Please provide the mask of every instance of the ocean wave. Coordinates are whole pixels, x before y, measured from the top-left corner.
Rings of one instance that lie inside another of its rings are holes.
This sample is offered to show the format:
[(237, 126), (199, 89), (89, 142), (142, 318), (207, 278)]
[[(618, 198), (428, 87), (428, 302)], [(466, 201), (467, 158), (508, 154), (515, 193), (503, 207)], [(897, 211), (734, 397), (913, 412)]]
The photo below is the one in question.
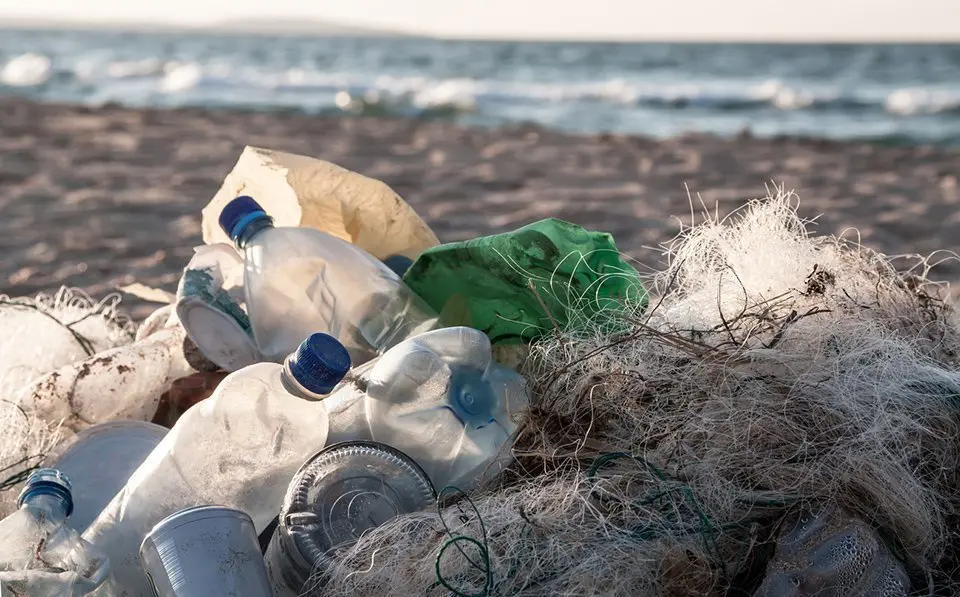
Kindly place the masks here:
[(742, 113), (742, 118), (750, 118), (750, 113), (775, 112), (870, 113), (900, 118), (960, 113), (960, 88), (935, 87), (873, 88), (807, 80), (708, 79), (697, 81), (658, 80), (621, 77), (581, 81), (522, 80), (506, 78), (439, 77), (428, 74), (396, 74), (317, 70), (304, 65), (272, 70), (263, 65), (241, 64), (224, 57), (201, 61), (148, 58), (122, 60), (108, 54), (91, 52), (81, 56), (52, 58), (42, 53), (21, 53), (0, 66), (0, 85), (30, 89), (46, 85), (52, 89), (74, 79), (90, 98), (154, 102), (158, 105), (198, 102), (205, 105), (238, 106), (252, 104), (265, 108), (340, 109), (346, 111), (400, 111), (408, 113), (518, 113), (526, 109), (541, 110), (539, 106), (604, 104), (607, 110), (690, 110), (694, 115), (715, 112)]
[(174, 63), (164, 64), (163, 75), (158, 84), (159, 90), (165, 93), (173, 94), (190, 90), (196, 87), (202, 82), (204, 78), (202, 68), (198, 65), (194, 63)]
[(257, 83), (281, 91), (296, 93), (324, 92), (335, 93), (345, 91), (354, 96), (374, 95), (396, 101), (405, 101), (424, 108), (446, 106), (467, 110), (483, 105), (499, 104), (524, 105), (550, 103), (604, 103), (627, 107), (745, 111), (767, 108), (785, 111), (807, 110), (840, 111), (885, 110), (884, 98), (843, 92), (832, 88), (806, 88), (773, 80), (750, 84), (726, 83), (664, 83), (632, 82), (621, 79), (585, 82), (551, 83), (481, 80), (466, 78), (434, 79), (422, 76), (399, 76), (385, 75), (367, 77), (346, 73), (310, 73), (295, 69), (275, 78), (260, 78)]
[(0, 84), (12, 87), (33, 87), (42, 85), (49, 80), (52, 70), (52, 61), (47, 55), (35, 53), (26, 53), (15, 57), (6, 63), (0, 71)]
[(148, 58), (140, 60), (120, 61), (110, 62), (106, 68), (106, 73), (110, 78), (115, 79), (141, 78), (158, 76), (166, 72), (167, 64), (156, 58)]
[(902, 116), (926, 115), (956, 113), (960, 113), (960, 91), (951, 91), (940, 89), (912, 88), (897, 89), (887, 96), (884, 105), (886, 110), (891, 113)]
[(465, 78), (433, 79), (421, 76), (400, 76), (382, 75), (370, 78), (344, 73), (308, 73), (295, 68), (271, 83), (263, 79), (259, 81), (281, 91), (296, 92), (345, 90), (354, 94), (376, 93), (391, 98), (405, 98), (415, 105), (428, 106), (447, 105), (468, 108), (487, 103), (533, 104), (538, 103), (580, 103), (599, 102), (630, 106), (724, 109), (728, 110), (749, 109), (766, 106), (784, 110), (804, 109), (831, 105), (844, 106), (864, 106), (865, 101), (841, 97), (838, 91), (797, 89), (774, 80), (752, 85), (708, 85), (692, 83), (667, 83), (663, 84), (631, 82), (619, 78), (602, 81), (559, 83), (541, 83), (483, 80)]

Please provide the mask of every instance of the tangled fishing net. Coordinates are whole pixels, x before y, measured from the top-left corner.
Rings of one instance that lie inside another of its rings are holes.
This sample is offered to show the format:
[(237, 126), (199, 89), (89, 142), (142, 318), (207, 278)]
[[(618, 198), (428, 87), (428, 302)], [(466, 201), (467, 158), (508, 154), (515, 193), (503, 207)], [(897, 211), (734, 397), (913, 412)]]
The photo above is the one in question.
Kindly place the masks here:
[[(469, 496), (442, 490), (437, 511), (405, 515), (367, 533), (315, 575), (325, 595), (748, 595), (756, 591), (782, 537), (799, 513), (815, 507), (833, 507), (877, 534), (878, 540), (905, 568), (914, 592), (956, 594), (960, 551), (960, 375), (957, 371), (960, 330), (943, 288), (930, 282), (925, 260), (916, 269), (899, 273), (887, 258), (843, 239), (810, 236), (787, 194), (751, 204), (724, 221), (711, 220), (685, 231), (665, 248), (668, 266), (651, 277), (650, 307), (626, 311), (627, 331), (614, 331), (609, 322), (580, 322), (535, 344), (522, 369), (531, 381), (533, 407), (514, 448), (516, 463), (490, 487)], [(826, 564), (847, 566), (853, 588), (865, 577), (861, 560)], [(837, 550), (811, 558), (844, 558)]]
[(0, 296), (0, 323), (7, 332), (0, 341), (0, 386), (6, 394), (10, 394), (42, 375), (63, 365), (86, 358), (107, 349), (133, 341), (135, 327), (129, 319), (119, 312), (120, 295), (112, 294), (97, 302), (80, 290), (63, 287), (55, 295), (39, 294), (34, 299)]
[(79, 290), (62, 287), (55, 295), (39, 294), (34, 299), (0, 296), (0, 326), (5, 332), (0, 341), (0, 387), (4, 395), (0, 403), (0, 516), (13, 510), (19, 486), (60, 438), (57, 422), (40, 420), (37, 416), (17, 403), (16, 397), (20, 389), (41, 376), (62, 366), (85, 359), (102, 351), (132, 342), (135, 330), (134, 324), (118, 311), (119, 295), (113, 294), (98, 302)]

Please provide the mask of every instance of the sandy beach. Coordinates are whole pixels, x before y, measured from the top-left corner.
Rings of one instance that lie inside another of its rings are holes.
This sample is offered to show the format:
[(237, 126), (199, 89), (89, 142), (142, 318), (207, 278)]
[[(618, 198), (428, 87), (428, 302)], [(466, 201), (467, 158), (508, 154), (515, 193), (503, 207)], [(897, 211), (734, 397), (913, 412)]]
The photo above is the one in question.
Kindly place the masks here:
[[(387, 182), (417, 210), (445, 242), (508, 230), (550, 215), (614, 234), (619, 248), (643, 264), (656, 266), (661, 257), (656, 246), (672, 237), (691, 217), (690, 197), (723, 215), (752, 198), (766, 195), (765, 185), (782, 184), (799, 194), (801, 216), (818, 218), (818, 233), (859, 235), (865, 245), (892, 254), (957, 250), (960, 219), (960, 150), (928, 147), (892, 147), (788, 138), (763, 140), (744, 136), (731, 141), (697, 134), (663, 141), (620, 135), (573, 136), (527, 125), (496, 129), (470, 129), (442, 122), (393, 119), (313, 118), (301, 114), (189, 110), (92, 109), (0, 98), (0, 276), (3, 294), (24, 296), (66, 285), (85, 289), (97, 298), (133, 281), (173, 291), (194, 246), (200, 244), (200, 212), (247, 144), (319, 157)], [(931, 274), (934, 279), (960, 280), (960, 263), (945, 263)], [(141, 320), (157, 306), (126, 298), (124, 303), (133, 316)]]

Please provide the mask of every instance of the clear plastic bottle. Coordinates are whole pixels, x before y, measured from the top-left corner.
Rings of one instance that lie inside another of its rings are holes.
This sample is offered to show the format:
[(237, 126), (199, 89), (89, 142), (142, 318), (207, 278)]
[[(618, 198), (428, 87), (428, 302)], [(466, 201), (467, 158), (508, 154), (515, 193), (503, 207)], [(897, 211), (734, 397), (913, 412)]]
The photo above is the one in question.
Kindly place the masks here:
[(327, 444), (328, 422), (325, 407), (318, 401), (340, 381), (349, 369), (350, 361), (346, 350), (334, 337), (318, 333), (307, 338), (283, 364), (261, 363), (247, 367), (226, 377), (211, 397), (188, 409), (84, 534), (85, 538), (111, 556), (114, 571), (102, 594), (129, 597), (152, 596), (150, 585), (141, 568), (137, 553), (143, 539), (162, 519), (183, 509), (210, 503), (243, 511), (250, 516), (259, 534), (279, 512), (288, 482), (303, 462)]
[(368, 442), (334, 445), (318, 453), (304, 464), (290, 483), (279, 518), (279, 523), (266, 552), (265, 559), (274, 597), (297, 597), (301, 595), (320, 595), (324, 566), (338, 549), (348, 548), (367, 530), (380, 525), (402, 514), (420, 511), (430, 507), (436, 499), (434, 489), (423, 471), (406, 455), (385, 445)]
[(18, 498), (18, 510), (0, 522), (0, 595), (23, 594), (38, 597), (48, 596), (69, 597), (85, 595), (97, 588), (107, 577), (110, 562), (105, 555), (81, 538), (66, 522), (73, 510), (71, 485), (68, 478), (58, 470), (46, 468), (33, 471)]
[(437, 317), (402, 281), (393, 270), (363, 250), (331, 235), (312, 228), (290, 227), (275, 227), (273, 221), (252, 197), (240, 196), (226, 205), (219, 219), (221, 227), (245, 254), (244, 288), (247, 310), (256, 344), (265, 359), (278, 362), (296, 347), (305, 332), (324, 332), (336, 337), (347, 348), (354, 364), (362, 364), (408, 337), (437, 326)]
[(108, 350), (65, 366), (38, 379), (22, 388), (18, 396), (19, 404), (45, 421), (52, 423), (60, 423), (76, 432), (96, 424), (119, 420), (151, 420), (155, 415), (162, 396), (178, 380), (196, 372), (184, 353), (185, 331), (180, 325), (163, 329), (134, 343)]
[(484, 333), (469, 327), (452, 327), (427, 332), (398, 344), (376, 360), (356, 370), (356, 381), (344, 384), (325, 400), (330, 419), (329, 443), (369, 440), (389, 445), (414, 459), (438, 489), (451, 484), (465, 491), (494, 476), (511, 460), (509, 444), (529, 403), (524, 377), (492, 360), (490, 341)]

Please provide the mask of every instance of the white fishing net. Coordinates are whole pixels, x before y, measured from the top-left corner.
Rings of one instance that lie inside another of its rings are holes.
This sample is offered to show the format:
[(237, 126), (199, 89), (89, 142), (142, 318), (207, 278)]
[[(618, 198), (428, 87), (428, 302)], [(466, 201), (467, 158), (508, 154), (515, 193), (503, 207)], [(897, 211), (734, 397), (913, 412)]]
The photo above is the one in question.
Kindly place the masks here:
[(315, 576), (325, 596), (434, 595), (605, 595), (656, 596), (753, 594), (774, 554), (780, 522), (812, 503), (832, 504), (886, 538), (892, 555), (905, 566), (914, 590), (956, 595), (960, 549), (960, 374), (956, 369), (960, 331), (946, 288), (930, 283), (925, 261), (912, 271), (898, 272), (889, 259), (851, 242), (809, 235), (791, 196), (782, 193), (770, 200), (754, 202), (725, 221), (709, 220), (684, 232), (665, 247), (666, 268), (650, 276), (651, 300), (647, 311), (626, 310), (626, 332), (588, 325), (562, 330), (534, 345), (522, 369), (532, 383), (532, 410), (514, 449), (518, 461), (497, 485), (431, 512), (403, 516), (380, 527), (327, 561)]
[(114, 293), (97, 302), (81, 290), (63, 287), (53, 295), (40, 294), (33, 298), (12, 298), (0, 294), (0, 326), (5, 332), (0, 339), (0, 385), (5, 395), (10, 395), (27, 383), (66, 364), (81, 360), (107, 349), (128, 343), (134, 338), (135, 326), (117, 310), (121, 297)]
[(82, 291), (63, 287), (54, 294), (40, 294), (33, 298), (12, 298), (0, 295), (0, 328), (5, 332), (0, 339), (0, 387), (4, 395), (0, 402), (0, 516), (13, 510), (19, 487), (32, 468), (40, 464), (44, 456), (61, 438), (59, 421), (39, 418), (33, 410), (23, 408), (18, 399), (20, 390), (40, 377), (63, 366), (83, 360), (102, 351), (129, 343), (134, 339), (135, 326), (118, 309), (120, 295), (112, 294), (99, 301), (93, 299)]

